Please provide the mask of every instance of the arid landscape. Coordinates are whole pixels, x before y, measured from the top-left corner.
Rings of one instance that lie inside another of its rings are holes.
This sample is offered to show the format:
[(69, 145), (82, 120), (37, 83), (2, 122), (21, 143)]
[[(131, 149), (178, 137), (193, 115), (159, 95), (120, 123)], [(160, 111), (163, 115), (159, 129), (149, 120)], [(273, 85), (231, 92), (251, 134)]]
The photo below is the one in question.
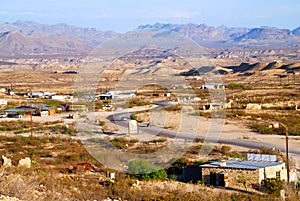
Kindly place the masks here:
[[(75, 201), (176, 200), (180, 201), (197, 200), (227, 201), (236, 200), (266, 201), (281, 200), (295, 201), (300, 199), (300, 27), (284, 28), (267, 23), (260, 26), (222, 25), (185, 22), (193, 17), (193, 12), (174, 13), (166, 9), (163, 16), (152, 9), (150, 15), (143, 9), (136, 9), (146, 14), (134, 18), (135, 29), (127, 24), (135, 12), (117, 19), (106, 13), (98, 14), (96, 19), (108, 27), (113, 26), (114, 30), (90, 28), (94, 18), (86, 14), (77, 19), (77, 23), (57, 23), (58, 18), (63, 22), (73, 19), (76, 15), (67, 11), (75, 8), (77, 4), (67, 6), (62, 3), (55, 11), (48, 7), (54, 13), (64, 10), (63, 14), (52, 15), (39, 14), (37, 20), (24, 17), (13, 22), (13, 14), (36, 16), (35, 12), (0, 11), (0, 15), (7, 16), (8, 22), (0, 21), (0, 201), (62, 200)], [(269, 18), (263, 15), (252, 17), (263, 20)], [(50, 16), (56, 21), (44, 20)], [(117, 26), (114, 21), (123, 21)], [(159, 20), (165, 23), (152, 23)], [(126, 28), (127, 32), (118, 31)], [(173, 15), (175, 20), (170, 20)]]

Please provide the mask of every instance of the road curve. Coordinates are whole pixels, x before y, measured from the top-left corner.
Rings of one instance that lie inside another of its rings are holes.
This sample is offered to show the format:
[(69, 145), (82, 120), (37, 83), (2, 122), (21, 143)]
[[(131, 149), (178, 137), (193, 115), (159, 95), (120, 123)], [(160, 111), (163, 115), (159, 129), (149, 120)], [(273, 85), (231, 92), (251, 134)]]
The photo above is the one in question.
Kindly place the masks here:
[[(177, 132), (155, 127), (147, 127), (143, 124), (140, 124), (139, 127), (140, 131), (150, 134), (163, 137), (175, 139), (174, 138), (180, 139), (193, 140), (197, 139), (202, 140), (206, 142), (216, 143), (229, 145), (233, 145), (251, 149), (260, 149), (263, 147), (270, 149), (275, 148), (275, 149), (279, 149), (280, 151), (285, 152), (285, 147), (283, 146), (276, 146), (271, 144), (253, 141), (248, 140), (228, 139), (220, 138), (197, 136), (192, 135), (194, 134)], [(108, 116), (107, 119), (111, 121), (111, 122), (120, 126), (127, 126), (127, 122), (121, 119), (125, 117), (129, 118), (130, 114), (134, 113), (132, 112), (125, 112), (123, 113), (119, 113)], [(289, 149), (289, 153), (294, 154), (300, 155), (300, 150), (293, 149)], [(218, 136), (222, 136), (220, 135), (215, 135)]]

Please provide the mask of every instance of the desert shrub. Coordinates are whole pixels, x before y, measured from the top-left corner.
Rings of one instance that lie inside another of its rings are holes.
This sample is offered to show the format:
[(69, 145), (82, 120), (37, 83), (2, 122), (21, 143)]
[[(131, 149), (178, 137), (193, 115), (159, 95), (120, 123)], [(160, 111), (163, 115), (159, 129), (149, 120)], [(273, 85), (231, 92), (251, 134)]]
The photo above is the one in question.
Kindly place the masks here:
[(172, 163), (172, 164), (167, 170), (168, 174), (174, 174), (178, 175), (182, 174), (182, 169), (189, 161), (189, 159), (182, 157), (183, 158), (175, 159)]
[(120, 149), (122, 149), (126, 148), (126, 143), (128, 146), (132, 146), (135, 143), (139, 141), (136, 139), (127, 139), (124, 137), (116, 137), (110, 140), (111, 144), (112, 144), (116, 147)]
[(231, 152), (229, 155), (230, 158), (242, 158), (240, 159), (244, 160), (247, 158), (245, 157), (241, 154), (237, 152)]
[(167, 178), (167, 174), (165, 170), (155, 166), (149, 163), (145, 160), (137, 159), (138, 160), (134, 160), (128, 163), (128, 169), (130, 173), (136, 177), (146, 180), (152, 179), (159, 180), (164, 180)]
[(26, 131), (23, 127), (19, 127), (18, 130), (17, 130), (13, 133), (17, 134), (21, 134), (26, 132)]
[(247, 182), (248, 180), (245, 175), (239, 175), (237, 178), (237, 182), (243, 184), (244, 187), (247, 191)]
[(277, 151), (273, 149), (269, 149), (265, 147), (261, 147), (260, 152), (261, 154), (265, 154), (274, 155), (278, 154), (278, 151)]
[(0, 126), (0, 131), (8, 131), (8, 127), (6, 126)]
[(300, 131), (292, 130), (294, 131), (289, 131), (289, 135), (292, 136), (300, 136)]
[(131, 108), (135, 106), (142, 106), (149, 105), (149, 102), (146, 101), (139, 98), (134, 98), (130, 99), (130, 100), (128, 104), (128, 107)]
[(204, 139), (200, 138), (195, 138), (193, 142), (198, 143), (203, 143), (204, 141)]
[(232, 89), (245, 89), (245, 86), (241, 84), (233, 83), (229, 83), (231, 84), (228, 84), (227, 88)]
[(262, 185), (264, 189), (265, 192), (272, 195), (278, 196), (280, 195), (280, 191), (283, 190), (284, 186), (283, 181), (279, 180), (281, 179), (274, 178), (270, 178), (272, 179), (266, 179), (262, 181)]
[(221, 147), (221, 153), (224, 155), (228, 155), (230, 152), (232, 148), (232, 147), (225, 145)]
[(259, 124), (255, 123), (250, 126), (253, 131), (263, 134), (272, 134), (274, 133), (273, 128), (268, 127), (262, 124)]
[(73, 126), (57, 125), (55, 125), (55, 126), (51, 128), (51, 131), (56, 133), (69, 135), (73, 136), (76, 135), (77, 131), (76, 130)]
[(179, 111), (183, 108), (178, 104), (177, 105), (173, 105), (165, 108), (164, 107), (165, 111)]
[(11, 109), (16, 107), (16, 105), (12, 103), (8, 103), (8, 105), (6, 105), (4, 109), (6, 110), (7, 109)]
[(202, 145), (194, 145), (196, 146), (191, 146), (187, 149), (185, 153), (188, 154), (197, 154), (197, 156), (200, 152), (202, 147)]
[(105, 121), (99, 121), (99, 125), (102, 126), (104, 126), (106, 124)]
[(167, 141), (167, 139), (162, 137), (155, 139), (150, 142), (157, 143), (162, 143)]
[(178, 176), (175, 174), (171, 174), (173, 175), (170, 175), (169, 179), (175, 181), (176, 181)]
[(196, 160), (192, 162), (196, 165), (202, 165), (208, 162), (206, 161), (208, 160)]

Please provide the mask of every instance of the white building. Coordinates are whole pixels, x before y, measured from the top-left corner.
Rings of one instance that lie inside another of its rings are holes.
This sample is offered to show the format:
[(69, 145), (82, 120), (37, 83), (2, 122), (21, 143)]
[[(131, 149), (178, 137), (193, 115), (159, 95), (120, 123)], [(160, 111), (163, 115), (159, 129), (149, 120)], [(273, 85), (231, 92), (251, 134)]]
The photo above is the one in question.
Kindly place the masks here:
[(0, 105), (7, 105), (7, 100), (1, 99), (0, 100)]
[(202, 84), (202, 89), (225, 89), (225, 85), (221, 83), (207, 83), (203, 85)]

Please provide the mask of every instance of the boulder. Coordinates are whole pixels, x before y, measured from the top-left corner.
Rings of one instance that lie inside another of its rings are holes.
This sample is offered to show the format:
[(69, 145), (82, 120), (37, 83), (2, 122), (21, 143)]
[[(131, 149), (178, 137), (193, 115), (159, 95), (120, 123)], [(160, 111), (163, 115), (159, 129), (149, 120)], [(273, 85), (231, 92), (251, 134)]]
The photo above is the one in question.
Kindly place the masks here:
[(12, 164), (11, 159), (8, 158), (2, 155), (2, 165), (7, 167), (12, 166)]
[(17, 166), (21, 166), (26, 168), (30, 168), (31, 166), (31, 159), (29, 157), (25, 157), (27, 158), (21, 159), (19, 161), (19, 165)]

